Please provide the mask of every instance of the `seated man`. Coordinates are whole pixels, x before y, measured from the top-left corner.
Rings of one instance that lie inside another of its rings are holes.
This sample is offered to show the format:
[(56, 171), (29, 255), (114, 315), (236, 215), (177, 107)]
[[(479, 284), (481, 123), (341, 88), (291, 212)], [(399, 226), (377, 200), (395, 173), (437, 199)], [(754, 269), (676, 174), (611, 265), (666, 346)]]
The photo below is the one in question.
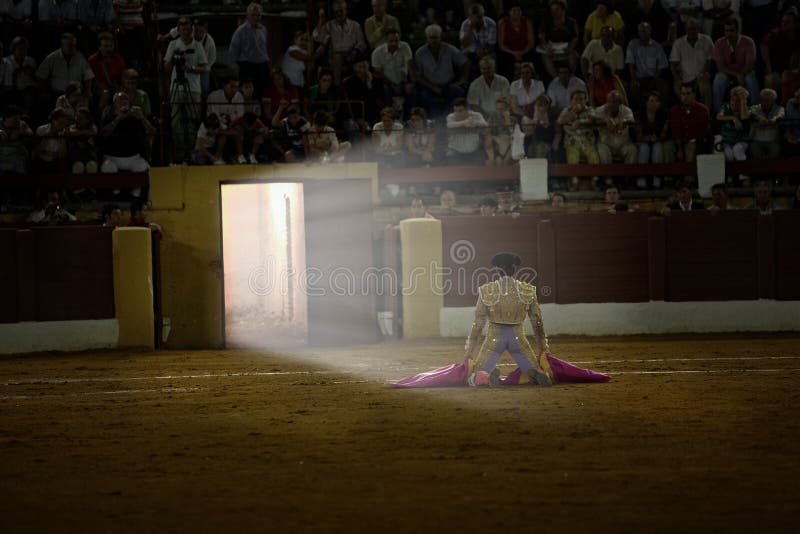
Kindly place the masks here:
[(439, 117), (451, 107), (457, 98), (465, 96), (464, 86), (468, 78), (469, 70), (469, 63), (467, 59), (460, 51), (450, 44), (442, 42), (442, 28), (437, 25), (431, 25), (425, 28), (427, 43), (419, 48), (415, 54), (415, 64), (420, 103), (432, 117)]
[(708, 207), (708, 211), (715, 213), (721, 211), (727, 211), (734, 210), (737, 208), (730, 203), (726, 187), (724, 183), (717, 183), (711, 186), (712, 205)]
[[(411, 64), (413, 60), (413, 53), (408, 43), (401, 41), (399, 29), (390, 28), (386, 31), (385, 42), (377, 47), (372, 54), (372, 64), (376, 77), (382, 78), (384, 89), (384, 102), (387, 106), (392, 105), (398, 110), (401, 106), (395, 103), (401, 104), (404, 110), (408, 110), (413, 105), (414, 85), (412, 80), (413, 68)], [(373, 3), (381, 2), (385, 0), (374, 0)]]
[(50, 113), (48, 122), (36, 128), (36, 135), (39, 141), (33, 151), (32, 165), (35, 172), (68, 172), (69, 164), (67, 157), (67, 144), (66, 137), (68, 133), (69, 118), (65, 110), (56, 108)]
[[(145, 172), (149, 169), (149, 165), (142, 155), (143, 143), (146, 135), (155, 135), (156, 129), (143, 114), (141, 108), (131, 105), (127, 93), (119, 92), (114, 95), (113, 104), (104, 115), (101, 121), (100, 135), (104, 138), (102, 149), (103, 159), (101, 166), (101, 173), (114, 173), (120, 171)], [(137, 188), (133, 190), (133, 196), (139, 196), (141, 190)]]
[(125, 61), (115, 48), (115, 43), (113, 35), (107, 32), (103, 32), (98, 35), (98, 51), (88, 57), (88, 62), (94, 75), (94, 87), (96, 96), (100, 98), (100, 107), (104, 108), (110, 101), (112, 95), (122, 87), (122, 80), (126, 67)]
[(268, 127), (262, 122), (254, 112), (250, 111), (246, 111), (243, 116), (235, 119), (230, 123), (230, 129), (237, 133), (235, 137), (237, 145), (237, 161), (242, 161), (244, 158), (248, 163), (255, 164), (266, 159), (267, 155), (262, 153), (262, 147), (270, 135)]
[(775, 211), (783, 209), (782, 207), (775, 202), (772, 198), (770, 187), (766, 180), (759, 180), (755, 183), (754, 190), (754, 200), (744, 207), (747, 209), (758, 209), (761, 215), (770, 215)]
[(470, 8), (468, 18), (464, 20), (460, 28), (459, 37), (462, 51), (471, 63), (471, 70), (473, 74), (477, 74), (479, 61), (485, 57), (493, 55), (497, 42), (497, 27), (495, 21), (485, 15), (483, 5), (474, 3)]
[(655, 90), (663, 95), (668, 94), (669, 85), (662, 77), (662, 72), (669, 67), (666, 54), (662, 45), (651, 38), (651, 28), (649, 23), (641, 22), (638, 28), (639, 39), (634, 39), (629, 43), (626, 53), (626, 63), (630, 68), (631, 102), (637, 103), (644, 101), (644, 95)]
[(45, 199), (41, 208), (30, 213), (26, 221), (32, 223), (55, 224), (76, 221), (76, 217), (60, 206), (59, 192), (55, 190), (51, 190), (46, 193)]
[(600, 38), (591, 40), (586, 46), (581, 57), (581, 66), (584, 77), (587, 78), (592, 75), (592, 68), (594, 64), (601, 61), (609, 66), (614, 74), (620, 75), (624, 68), (624, 55), (622, 47), (614, 41), (615, 33), (614, 27), (607, 26), (602, 28)]
[[(242, 116), (244, 112), (244, 98), (241, 92), (239, 92), (239, 80), (234, 76), (230, 76), (225, 80), (222, 88), (211, 92), (208, 96), (207, 101), (207, 113), (216, 115), (220, 125), (219, 133), (224, 136), (234, 139), (237, 137), (237, 133), (232, 127), (232, 123)], [(237, 163), (241, 164), (248, 163), (243, 154), (237, 158)]]
[(484, 156), (482, 139), (485, 134), (487, 124), (481, 113), (467, 109), (466, 99), (460, 98), (453, 103), (453, 112), (447, 116), (448, 139), (447, 152), (447, 159), (451, 165), (484, 165)]
[[(575, 89), (572, 94), (570, 106), (562, 110), (556, 122), (562, 127), (565, 135), (564, 145), (566, 150), (567, 164), (579, 164), (582, 156), (590, 164), (600, 164), (600, 158), (597, 149), (593, 125), (594, 121), (592, 110), (586, 105), (587, 93), (582, 89)], [(578, 177), (571, 177), (570, 190), (577, 190), (579, 182)], [(592, 181), (598, 181), (595, 176)]]
[(673, 106), (670, 111), (669, 121), (672, 134), (672, 139), (675, 145), (677, 161), (694, 162), (698, 152), (702, 153), (707, 144), (710, 131), (710, 113), (708, 108), (703, 104), (695, 100), (695, 90), (693, 85), (684, 83), (680, 88), (680, 103)]
[(747, 88), (751, 96), (750, 105), (759, 92), (759, 88), (755, 69), (756, 49), (754, 41), (750, 37), (739, 34), (739, 23), (734, 19), (730, 19), (724, 23), (725, 35), (715, 42), (713, 50), (713, 57), (718, 71), (713, 80), (713, 112), (718, 112), (724, 102), (726, 93), (730, 85), (739, 85)]
[(596, 109), (594, 115), (599, 134), (599, 141), (596, 148), (602, 164), (610, 164), (615, 156), (623, 159), (624, 163), (635, 163), (637, 158), (637, 150), (630, 137), (630, 128), (634, 123), (633, 111), (622, 103), (623, 97), (619, 91), (611, 91), (608, 95), (606, 104)]
[(20, 108), (10, 105), (4, 111), (0, 125), (0, 173), (7, 172), (22, 174), (27, 173), (29, 153), (26, 144), (33, 136), (33, 132), (26, 122), (22, 120), (23, 114)]
[(63, 94), (70, 81), (76, 81), (81, 83), (83, 87), (83, 94), (91, 94), (91, 88), (94, 74), (87, 60), (77, 49), (77, 39), (72, 33), (64, 33), (61, 37), (61, 47), (47, 55), (36, 70), (36, 77), (45, 84), (54, 101), (56, 95)]
[(400, 31), (400, 24), (397, 18), (391, 15), (386, 12), (386, 0), (372, 0), (371, 5), (372, 5), (373, 15), (365, 20), (364, 25), (364, 29), (369, 47), (374, 50), (386, 43), (390, 30)]
[(277, 123), (273, 119), (273, 126), (276, 129), (274, 139), (280, 144), (280, 148), (286, 162), (292, 162), (303, 161), (306, 157), (307, 135), (310, 125), (308, 121), (302, 117), (298, 106), (293, 105), (288, 109), (286, 117)]
[(346, 155), (351, 148), (351, 143), (347, 141), (339, 142), (334, 129), (328, 125), (330, 118), (329, 114), (323, 111), (317, 111), (313, 118), (313, 123), (309, 129), (307, 135), (308, 140), (307, 144), (308, 156), (308, 160), (315, 160), (320, 163), (326, 163), (330, 162), (339, 163), (343, 162)]
[(693, 196), (691, 188), (685, 184), (676, 191), (676, 200), (665, 207), (662, 211), (662, 215), (668, 215), (672, 211), (687, 211), (700, 210), (704, 209), (702, 201), (697, 201), (693, 200)]
[(557, 78), (553, 79), (548, 86), (547, 91), (547, 95), (550, 99), (553, 112), (559, 114), (564, 109), (570, 106), (572, 95), (575, 91), (581, 89), (585, 94), (587, 90), (586, 84), (579, 78), (573, 75), (572, 69), (566, 64), (562, 64), (557, 67)]
[(707, 107), (711, 105), (710, 71), (713, 47), (713, 40), (707, 35), (699, 33), (699, 24), (696, 19), (692, 18), (686, 22), (686, 34), (675, 41), (670, 53), (670, 61), (674, 79), (675, 93), (680, 96), (681, 83), (692, 83), (698, 86), (701, 98)]
[(215, 113), (210, 113), (202, 122), (197, 132), (196, 143), (192, 155), (192, 163), (199, 165), (224, 165), (225, 161), (223, 157), (223, 152), (226, 141), (226, 136), (221, 133), (221, 128), (220, 121)]
[(780, 141), (780, 128), (778, 123), (784, 118), (784, 108), (777, 103), (777, 92), (770, 88), (761, 90), (760, 97), (760, 103), (750, 109), (752, 125), (750, 150), (753, 158), (775, 158), (779, 156), (781, 148)]
[(334, 19), (326, 21), (322, 10), (317, 26), (313, 31), (313, 39), (320, 43), (330, 43), (332, 53), (331, 63), (334, 73), (334, 80), (338, 85), (350, 69), (355, 61), (363, 55), (367, 49), (361, 26), (359, 23), (347, 17), (347, 3), (343, 0), (335, 0), (332, 5)]
[(471, 109), (478, 111), (483, 115), (487, 117), (495, 112), (495, 104), (499, 98), (508, 98), (510, 85), (507, 79), (503, 76), (496, 74), (496, 70), (495, 61), (489, 57), (485, 57), (480, 60), (480, 69), (481, 75), (470, 84), (467, 99)]
[(800, 32), (797, 25), (797, 12), (788, 9), (781, 18), (779, 27), (773, 29), (765, 36), (760, 45), (760, 50), (765, 69), (764, 77), (766, 87), (777, 90), (780, 86), (782, 74), (786, 69), (790, 68), (792, 57), (800, 48)]

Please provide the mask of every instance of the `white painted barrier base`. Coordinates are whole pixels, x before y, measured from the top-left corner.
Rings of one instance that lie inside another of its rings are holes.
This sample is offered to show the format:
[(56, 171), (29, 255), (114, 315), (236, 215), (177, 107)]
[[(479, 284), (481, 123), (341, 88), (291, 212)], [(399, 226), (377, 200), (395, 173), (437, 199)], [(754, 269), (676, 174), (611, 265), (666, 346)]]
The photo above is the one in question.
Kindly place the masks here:
[(51, 351), (76, 351), (98, 349), (116, 348), (119, 341), (119, 325), (116, 319), (99, 320), (65, 321), (29, 322), (0, 324), (0, 354), (16, 354)]
[[(542, 304), (541, 308), (547, 333), (551, 335), (560, 334), (599, 336), (604, 335), (731, 332), (742, 331), (800, 331), (800, 301), (757, 300), (753, 301), (697, 302), (668, 302), (658, 301), (635, 303)], [(474, 318), (474, 308), (460, 307), (456, 308), (442, 308), (440, 314), (440, 334), (444, 337), (463, 337), (468, 335)], [(526, 329), (530, 334), (530, 326), (526, 320)]]

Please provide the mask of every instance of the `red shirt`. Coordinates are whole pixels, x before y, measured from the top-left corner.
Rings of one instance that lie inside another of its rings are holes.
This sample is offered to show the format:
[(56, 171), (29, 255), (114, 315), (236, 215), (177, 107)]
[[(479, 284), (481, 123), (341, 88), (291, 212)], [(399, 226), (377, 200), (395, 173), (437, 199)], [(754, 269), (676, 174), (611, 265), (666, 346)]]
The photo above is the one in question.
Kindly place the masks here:
[(773, 71), (780, 73), (789, 68), (792, 55), (800, 46), (800, 41), (796, 32), (794, 40), (779, 28), (774, 28), (763, 38), (763, 43), (769, 47), (769, 57)]
[[(284, 90), (283, 95), (279, 92), (277, 88), (273, 86), (268, 87), (263, 91), (264, 106), (265, 112), (268, 108), (270, 117), (276, 113), (280, 105), (281, 99), (285, 99), (291, 104), (297, 104), (299, 101), (299, 94), (297, 90), (294, 86), (288, 85)], [(284, 112), (284, 116), (280, 117), (281, 119), (285, 117), (286, 109)]]
[[(518, 30), (515, 30), (512, 24), (509, 16), (507, 16), (503, 19), (504, 25), (504, 46), (513, 51), (520, 51), (525, 49), (528, 44), (528, 19), (523, 15), (520, 21), (520, 26)], [(533, 43), (533, 36), (531, 36), (531, 40)]]
[(687, 141), (704, 137), (708, 134), (710, 123), (710, 113), (708, 108), (702, 103), (695, 101), (690, 109), (688, 110), (678, 103), (671, 108), (670, 115), (670, 126), (673, 140)]
[(594, 100), (594, 106), (600, 106), (606, 104), (608, 93), (618, 88), (616, 82), (616, 78), (613, 76), (607, 76), (603, 81), (593, 78), (591, 84)]
[(116, 53), (112, 56), (108, 58), (103, 58), (98, 51), (88, 58), (88, 62), (98, 84), (103, 88), (116, 87), (120, 86), (123, 73), (126, 69), (126, 65), (124, 60), (120, 54)]

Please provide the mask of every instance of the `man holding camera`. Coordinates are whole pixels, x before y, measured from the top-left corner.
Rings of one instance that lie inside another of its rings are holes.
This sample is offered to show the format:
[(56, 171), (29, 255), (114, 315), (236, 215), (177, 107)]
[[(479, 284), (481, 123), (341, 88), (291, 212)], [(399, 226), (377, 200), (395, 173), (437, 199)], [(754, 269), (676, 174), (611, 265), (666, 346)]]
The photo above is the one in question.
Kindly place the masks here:
[(207, 59), (203, 45), (194, 39), (191, 20), (182, 16), (177, 23), (179, 38), (170, 42), (166, 51), (164, 69), (171, 73), (170, 97), (172, 130), (174, 143), (174, 158), (186, 160), (193, 146), (199, 119), (199, 113), (201, 98), (201, 84), (200, 75), (208, 71)]

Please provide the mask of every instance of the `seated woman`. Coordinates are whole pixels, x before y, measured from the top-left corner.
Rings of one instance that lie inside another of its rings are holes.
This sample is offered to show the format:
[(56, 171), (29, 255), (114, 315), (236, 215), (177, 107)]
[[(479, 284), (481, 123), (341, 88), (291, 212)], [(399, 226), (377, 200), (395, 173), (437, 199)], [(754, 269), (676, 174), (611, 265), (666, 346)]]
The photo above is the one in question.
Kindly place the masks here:
[(512, 163), (511, 150), (511, 136), (514, 130), (515, 122), (511, 115), (509, 108), (507, 97), (501, 97), (496, 101), (495, 108), (495, 112), (488, 117), (488, 135), (485, 136), (485, 148), (487, 156), (486, 161), (486, 166), (508, 164)]
[(328, 69), (322, 69), (319, 75), (319, 82), (309, 88), (307, 103), (306, 115), (313, 117), (317, 111), (325, 111), (334, 117), (338, 116), (340, 105), (339, 101), (344, 99), (339, 87), (333, 85), (333, 72)]
[(621, 92), (623, 99), (622, 105), (628, 105), (626, 93), (623, 85), (618, 76), (614, 74), (610, 66), (602, 61), (598, 61), (593, 66), (592, 74), (589, 79), (587, 85), (589, 92), (589, 104), (593, 107), (598, 107), (605, 104), (609, 93), (615, 90)]
[(82, 87), (80, 82), (74, 81), (70, 81), (67, 85), (63, 94), (57, 98), (54, 108), (63, 110), (68, 118), (70, 124), (74, 124), (77, 114), (77, 109), (84, 107), (89, 107), (89, 100), (82, 93)]
[(372, 129), (372, 137), (376, 158), (381, 166), (392, 168), (396, 168), (402, 166), (403, 158), (403, 124), (395, 120), (395, 113), (393, 107), (386, 107), (381, 110), (380, 115), (381, 121), (375, 124)]
[(520, 78), (511, 83), (509, 90), (511, 109), (512, 113), (519, 118), (532, 113), (534, 108), (534, 103), (538, 96), (545, 93), (545, 88), (543, 82), (535, 78), (536, 72), (533, 63), (527, 62), (521, 64), (520, 69)]
[(529, 19), (523, 15), (519, 2), (513, 1), (507, 7), (507, 15), (502, 19), (498, 21), (497, 28), (497, 64), (499, 73), (509, 78), (514, 78), (516, 74), (516, 66), (527, 60), (532, 60), (530, 56), (535, 45), (533, 25)]
[(351, 148), (351, 144), (345, 141), (339, 142), (335, 132), (328, 124), (330, 119), (328, 113), (322, 111), (318, 111), (313, 118), (312, 124), (307, 133), (308, 142), (307, 146), (308, 150), (308, 158), (312, 160), (316, 159), (319, 163), (338, 162), (343, 162), (346, 154)]
[[(722, 139), (723, 150), (727, 161), (740, 160), (747, 160), (747, 151), (750, 140), (750, 125), (751, 119), (750, 112), (747, 102), (750, 93), (746, 88), (738, 86), (731, 89), (729, 101), (722, 105), (716, 119), (722, 123), (720, 132)], [(739, 180), (743, 182), (745, 177), (740, 175)]]
[(561, 127), (557, 122), (552, 110), (550, 98), (544, 94), (537, 98), (534, 107), (534, 112), (529, 116), (522, 117), (522, 130), (525, 136), (525, 153), (528, 158), (548, 158), (552, 163), (554, 159), (561, 159), (555, 157), (560, 146), (562, 135)]
[(406, 165), (412, 167), (428, 167), (434, 162), (434, 156), (436, 140), (436, 135), (424, 109), (420, 107), (413, 107), (410, 112), (410, 118), (408, 122), (409, 127), (404, 136), (406, 147)]
[[(653, 92), (648, 97), (644, 106), (638, 113), (635, 127), (638, 153), (638, 160), (640, 164), (669, 162), (673, 160), (672, 143), (670, 139), (668, 113), (662, 105), (660, 94)], [(640, 177), (637, 181), (637, 187), (646, 188), (648, 178)], [(659, 177), (653, 175), (651, 185), (660, 187), (661, 182)]]

